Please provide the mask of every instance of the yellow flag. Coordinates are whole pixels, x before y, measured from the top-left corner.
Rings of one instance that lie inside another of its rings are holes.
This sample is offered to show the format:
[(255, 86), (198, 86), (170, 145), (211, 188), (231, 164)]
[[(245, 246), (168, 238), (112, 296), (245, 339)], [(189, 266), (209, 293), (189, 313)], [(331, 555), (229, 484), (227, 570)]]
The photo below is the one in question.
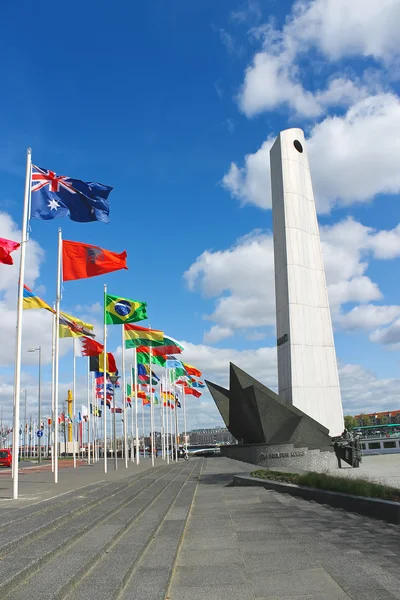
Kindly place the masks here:
[(85, 322), (77, 318), (62, 312), (60, 312), (59, 331), (59, 338), (74, 337), (78, 337), (85, 336), (94, 337), (93, 331), (94, 327), (92, 324), (85, 323)]

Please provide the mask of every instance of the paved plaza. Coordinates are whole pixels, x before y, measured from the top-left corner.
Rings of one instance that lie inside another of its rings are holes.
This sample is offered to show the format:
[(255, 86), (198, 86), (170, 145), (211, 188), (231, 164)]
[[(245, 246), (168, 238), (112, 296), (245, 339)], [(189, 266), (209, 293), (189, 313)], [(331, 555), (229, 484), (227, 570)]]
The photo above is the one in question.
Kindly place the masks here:
[[(231, 487), (232, 474), (251, 470), (251, 465), (217, 457), (167, 465), (159, 459), (153, 469), (148, 459), (126, 470), (121, 460), (117, 472), (109, 460), (109, 473), (104, 476), (102, 464), (60, 470), (60, 484), (54, 486), (51, 471), (36, 466), (21, 473), (21, 501), (10, 501), (11, 479), (3, 470), (0, 480), (0, 597), (5, 600), (32, 600), (32, 590), (40, 589), (41, 600), (67, 599), (72, 600), (167, 600), (279, 600), (379, 600), (400, 599), (400, 527), (260, 488)], [(357, 473), (382, 471), (378, 461), (388, 459), (388, 478), (397, 461), (387, 457), (369, 457)]]
[(342, 460), (342, 469), (335, 471), (335, 474), (339, 474), (346, 477), (360, 477), (369, 479), (395, 487), (400, 488), (400, 454), (382, 454), (378, 455), (372, 455), (364, 456), (359, 469), (353, 469), (347, 465)]

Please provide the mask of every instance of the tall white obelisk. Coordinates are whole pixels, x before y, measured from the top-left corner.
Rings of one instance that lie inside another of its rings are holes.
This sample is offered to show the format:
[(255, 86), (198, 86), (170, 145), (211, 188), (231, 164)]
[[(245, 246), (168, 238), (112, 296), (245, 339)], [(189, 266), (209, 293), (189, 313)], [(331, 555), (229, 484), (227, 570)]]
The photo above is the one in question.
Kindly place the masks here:
[(289, 129), (280, 133), (270, 151), (276, 300), (279, 396), (288, 403), (298, 408), (329, 429), (331, 437), (343, 432), (343, 413), (335, 349), (319, 232), (304, 134), (301, 129)]

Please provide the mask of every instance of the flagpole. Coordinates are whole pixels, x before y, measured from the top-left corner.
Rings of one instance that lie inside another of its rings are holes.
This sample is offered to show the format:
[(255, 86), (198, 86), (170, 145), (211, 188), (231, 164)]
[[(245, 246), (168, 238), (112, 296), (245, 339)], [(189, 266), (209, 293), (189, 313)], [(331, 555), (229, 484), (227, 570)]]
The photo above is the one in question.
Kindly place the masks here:
[(128, 468), (128, 451), (127, 428), (127, 419), (126, 421), (127, 414), (126, 407), (127, 409), (126, 394), (126, 385), (125, 362), (125, 347), (124, 330), (124, 326), (122, 323), (121, 327), (122, 339), (122, 382), (123, 398), (124, 430), (124, 449), (125, 467)]
[(54, 474), (54, 436), (55, 428), (59, 426), (57, 421), (58, 417), (55, 413), (55, 343), (56, 335), (55, 337), (56, 327), (56, 319), (55, 304), (53, 304), (53, 308), (54, 312), (52, 319), (52, 364), (51, 387), (51, 416), (52, 420), (51, 429), (51, 457), (52, 471)]
[[(130, 450), (131, 455), (130, 458), (131, 462), (134, 462), (134, 449), (135, 445), (134, 440), (134, 417), (133, 396), (134, 392), (133, 375), (133, 368), (135, 367), (131, 367), (130, 372), (130, 378), (131, 400), (131, 452)], [(136, 400), (135, 403), (136, 405)]]
[[(56, 301), (55, 345), (55, 365), (54, 384), (55, 388), (54, 407), (56, 416), (58, 416), (59, 404), (59, 320), (60, 312), (61, 290), (61, 268), (62, 246), (62, 232), (60, 227), (58, 233), (58, 249), (57, 272)], [(59, 452), (58, 443), (58, 423), (55, 429), (54, 442), (55, 446), (54, 473), (54, 482), (58, 484), (58, 456)]]
[(103, 301), (104, 305), (103, 324), (103, 367), (103, 416), (104, 438), (104, 473), (107, 473), (107, 419), (106, 415), (107, 403), (107, 391), (106, 387), (107, 373), (107, 351), (106, 347), (107, 337), (106, 314), (106, 302), (107, 286), (108, 285), (104, 284), (104, 296)]
[(187, 440), (187, 426), (186, 407), (186, 401), (184, 388), (184, 384), (183, 383), (181, 387), (182, 391), (183, 406), (184, 422), (184, 426), (185, 446), (185, 450), (187, 454), (187, 445), (188, 447)]
[(176, 388), (175, 383), (172, 384), (173, 388), (174, 403), (175, 409), (175, 422), (176, 442), (176, 459), (178, 462), (178, 452), (179, 436), (178, 415), (178, 409), (176, 401)]
[(144, 415), (144, 409), (143, 398), (142, 400), (142, 405), (141, 409), (142, 415), (142, 423), (143, 441), (143, 446), (144, 458), (146, 458), (145, 449), (146, 449), (145, 442), (145, 434)]
[(165, 460), (165, 429), (164, 414), (164, 410), (162, 394), (161, 392), (160, 397), (160, 416), (161, 438), (161, 447), (162, 459)]
[(150, 344), (149, 351), (149, 370), (150, 392), (150, 415), (151, 425), (150, 429), (151, 439), (151, 453), (152, 467), (155, 464), (154, 459), (154, 409), (153, 402), (152, 379), (151, 359), (152, 355), (152, 347)]
[(73, 407), (72, 411), (73, 413), (72, 417), (73, 419), (72, 426), (73, 448), (73, 467), (76, 468), (76, 453), (75, 449), (77, 436), (76, 409), (76, 349), (76, 339), (77, 338), (73, 337)]
[[(163, 397), (163, 404), (165, 412), (166, 422), (166, 452), (167, 464), (171, 463), (170, 462), (169, 447), (169, 426), (168, 407), (168, 403), (165, 407), (164, 404), (165, 401)], [(164, 373), (164, 394), (166, 391), (166, 376)]]
[[(138, 415), (138, 394), (137, 371), (137, 354), (136, 347), (133, 348), (134, 356), (134, 379), (135, 401), (135, 433), (136, 455), (136, 463), (138, 466), (140, 457), (139, 456), (140, 452), (139, 441)], [(132, 416), (133, 418), (133, 411)]]
[(15, 364), (14, 383), (14, 389), (13, 440), (12, 455), (13, 495), (13, 499), (18, 499), (19, 484), (18, 475), (19, 435), (21, 379), (22, 330), (23, 304), (23, 296), (25, 272), (26, 247), (28, 238), (28, 219), (31, 189), (31, 148), (27, 149), (26, 171), (21, 238), (21, 247), (19, 271), (18, 294), (16, 332)]
[(90, 357), (87, 357), (87, 405), (88, 433), (88, 437), (87, 454), (88, 458), (87, 462), (89, 466), (91, 461), (90, 456), (91, 441), (90, 430), (91, 421), (90, 412)]

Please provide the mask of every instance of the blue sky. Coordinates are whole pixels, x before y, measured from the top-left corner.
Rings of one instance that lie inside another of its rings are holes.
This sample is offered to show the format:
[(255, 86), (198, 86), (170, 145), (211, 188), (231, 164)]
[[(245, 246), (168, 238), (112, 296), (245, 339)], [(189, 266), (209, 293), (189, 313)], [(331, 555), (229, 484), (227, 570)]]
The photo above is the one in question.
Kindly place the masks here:
[[(226, 383), (230, 358), (272, 387), (276, 386), (275, 338), (268, 149), (280, 129), (301, 126), (309, 140), (309, 153), (320, 224), (346, 413), (398, 407), (400, 323), (398, 267), (400, 254), (399, 166), (400, 148), (399, 60), (395, 27), (399, 2), (383, 0), (378, 8), (372, 0), (356, 0), (349, 9), (345, 0), (239, 2), (206, 0), (198, 4), (182, 0), (108, 3), (102, 0), (95, 4), (70, 1), (67, 8), (46, 0), (2, 3), (0, 27), (2, 93), (0, 97), (0, 236), (15, 238), (21, 225), (25, 151), (30, 145), (34, 163), (63, 175), (113, 186), (110, 224), (76, 224), (67, 219), (32, 223), (31, 264), (27, 268), (28, 282), (50, 302), (54, 299), (57, 226), (62, 226), (64, 238), (100, 245), (113, 251), (127, 250), (129, 270), (65, 285), (62, 308), (99, 324), (98, 304), (105, 281), (111, 293), (148, 302), (149, 324), (187, 343), (186, 360), (200, 366), (206, 378)], [(0, 280), (5, 346), (0, 356), (0, 400), (6, 415), (10, 414), (16, 270), (0, 266)], [(41, 343), (49, 366), (49, 336), (45, 316), (26, 316), (25, 347)], [(194, 427), (221, 423), (208, 393), (196, 406), (191, 400), (189, 424)], [(33, 355), (25, 355), (24, 380), (34, 407), (36, 373)], [(71, 354), (64, 343), (60, 380), (67, 390), (70, 385)], [(110, 346), (116, 351), (121, 333), (115, 327), (110, 333)]]

